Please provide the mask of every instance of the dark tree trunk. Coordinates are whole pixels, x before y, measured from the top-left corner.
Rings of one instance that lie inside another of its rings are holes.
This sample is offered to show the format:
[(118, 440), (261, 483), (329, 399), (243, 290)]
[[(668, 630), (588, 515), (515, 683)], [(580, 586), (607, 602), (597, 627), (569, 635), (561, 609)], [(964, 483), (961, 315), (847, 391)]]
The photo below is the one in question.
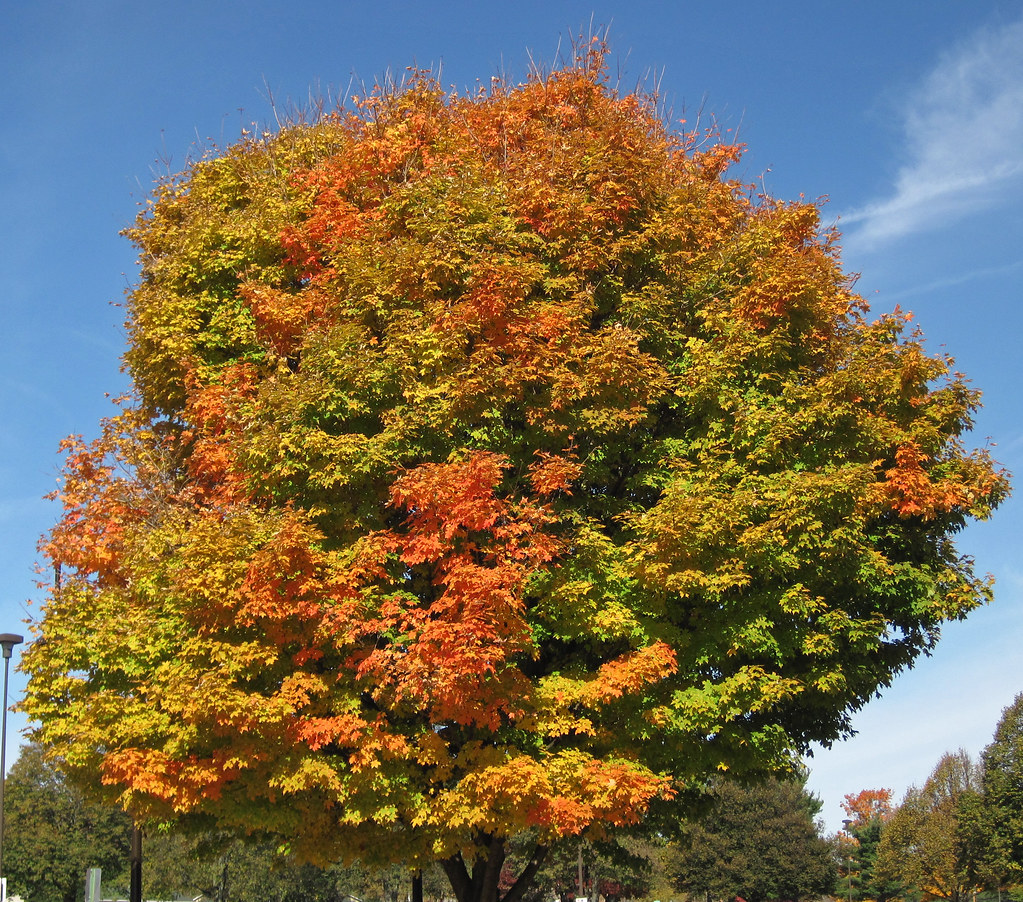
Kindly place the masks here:
[(138, 824), (133, 822), (132, 829), (129, 860), (130, 868), (130, 877), (129, 898), (130, 902), (142, 902), (142, 879), (143, 857), (142, 832)]
[(487, 854), (478, 858), (469, 869), (460, 854), (441, 862), (458, 902), (520, 902), (530, 887), (547, 853), (546, 846), (537, 846), (527, 864), (512, 887), (502, 897), (499, 892), (499, 883), (506, 856), (505, 839), (494, 837), (489, 841)]

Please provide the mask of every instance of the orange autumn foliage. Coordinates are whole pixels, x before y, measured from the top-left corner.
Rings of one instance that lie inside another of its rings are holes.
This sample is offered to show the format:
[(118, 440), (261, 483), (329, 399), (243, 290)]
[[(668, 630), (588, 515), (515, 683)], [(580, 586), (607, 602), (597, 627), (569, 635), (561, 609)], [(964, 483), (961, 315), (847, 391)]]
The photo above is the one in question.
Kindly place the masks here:
[(893, 791), (889, 789), (872, 789), (853, 794), (846, 794), (842, 803), (842, 807), (851, 822), (853, 828), (866, 826), (873, 820), (887, 821), (895, 811), (892, 802)]

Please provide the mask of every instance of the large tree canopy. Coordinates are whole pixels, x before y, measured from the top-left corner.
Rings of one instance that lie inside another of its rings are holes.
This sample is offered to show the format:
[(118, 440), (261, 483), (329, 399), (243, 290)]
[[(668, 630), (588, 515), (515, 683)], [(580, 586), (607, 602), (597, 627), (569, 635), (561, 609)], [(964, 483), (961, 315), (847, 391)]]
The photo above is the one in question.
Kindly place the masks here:
[(507, 837), (530, 830), (539, 842), (636, 824), (652, 806), (712, 773), (783, 771), (810, 741), (830, 742), (848, 731), (848, 716), (935, 642), (941, 621), (961, 617), (990, 594), (950, 539), (969, 518), (987, 516), (1006, 488), (986, 454), (961, 445), (978, 395), (894, 315), (869, 322), (814, 204), (776, 202), (725, 176), (739, 149), (664, 125), (653, 97), (613, 90), (597, 43), (560, 70), (452, 96), (419, 71), (332, 114), (243, 140), (160, 185), (129, 234), (140, 250), (142, 274), (129, 300), (127, 365), (135, 392), (94, 442), (68, 441), (60, 520), (43, 545), (58, 574), (23, 665), (32, 676), (24, 708), (39, 725), (35, 735), (141, 819), (190, 818), (229, 829), (275, 831), (312, 858), (442, 860), (461, 901), (495, 896)]

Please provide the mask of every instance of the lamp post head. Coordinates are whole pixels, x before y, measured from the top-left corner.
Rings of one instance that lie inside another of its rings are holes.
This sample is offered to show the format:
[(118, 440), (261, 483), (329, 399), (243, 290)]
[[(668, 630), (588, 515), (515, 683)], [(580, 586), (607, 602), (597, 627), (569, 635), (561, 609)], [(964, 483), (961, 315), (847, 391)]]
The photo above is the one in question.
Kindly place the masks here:
[(19, 644), (23, 642), (23, 636), (11, 633), (4, 633), (0, 635), (0, 645), (3, 651), (3, 658), (7, 659), (11, 658), (14, 645)]

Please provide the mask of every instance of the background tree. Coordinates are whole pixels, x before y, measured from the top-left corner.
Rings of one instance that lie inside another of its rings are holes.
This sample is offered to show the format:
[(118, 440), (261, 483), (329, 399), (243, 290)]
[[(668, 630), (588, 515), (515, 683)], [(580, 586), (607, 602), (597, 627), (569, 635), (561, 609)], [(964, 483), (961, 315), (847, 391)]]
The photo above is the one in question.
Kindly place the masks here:
[(81, 790), (67, 781), (54, 762), (46, 760), (42, 749), (36, 742), (23, 746), (6, 779), (5, 796), (4, 874), (8, 880), (8, 893), (36, 902), (73, 902), (84, 898), (86, 871), (92, 867), (101, 867), (107, 892), (126, 892), (128, 856), (131, 824), (125, 813), (115, 808), (87, 801)]
[(904, 888), (899, 881), (890, 877), (886, 878), (877, 872), (877, 857), (884, 828), (894, 812), (891, 801), (892, 791), (888, 789), (877, 789), (846, 795), (842, 806), (848, 817), (844, 832), (853, 842), (842, 845), (840, 859), (843, 869), (843, 885), (848, 881), (847, 891), (850, 885), (853, 898), (878, 902), (886, 902), (899, 896)]
[[(532, 900), (550, 900), (553, 896), (564, 902), (570, 902), (580, 895), (594, 900), (599, 896), (608, 902), (648, 897), (658, 874), (664, 867), (659, 853), (665, 842), (634, 836), (620, 836), (595, 843), (570, 836), (551, 847), (530, 893)], [(513, 874), (517, 871), (515, 851), (522, 844), (517, 841), (513, 847)], [(582, 886), (579, 881), (580, 863), (582, 867)]]
[(964, 750), (943, 757), (922, 788), (912, 787), (883, 830), (877, 858), (876, 875), (881, 880), (898, 881), (921, 892), (926, 899), (945, 899), (951, 902), (964, 902), (985, 885), (985, 825), (978, 819), (982, 810), (981, 772)]
[(696, 898), (724, 900), (740, 897), (750, 902), (813, 899), (830, 892), (836, 887), (837, 872), (832, 846), (820, 833), (816, 818), (821, 803), (806, 792), (803, 779), (771, 780), (745, 787), (734, 781), (720, 779), (714, 787), (712, 804), (702, 816), (682, 826), (676, 886)]
[(194, 837), (157, 833), (144, 838), (144, 898), (173, 898), (180, 895), (194, 898), (201, 895), (212, 902), (247, 902), (256, 898), (269, 902), (290, 902), (304, 899), (332, 902), (340, 897), (333, 892), (332, 882), (324, 872), (312, 866), (302, 867), (290, 861), (281, 861), (270, 843), (246, 843), (227, 835), (203, 834)]
[(984, 801), (990, 833), (991, 868), (997, 883), (1023, 884), (1023, 692), (1004, 711), (998, 724), (992, 742), (982, 751)]
[[(323, 868), (297, 863), (269, 842), (245, 842), (226, 834), (202, 833), (191, 836), (163, 832), (145, 837), (144, 894), (146, 898), (204, 897), (212, 902), (247, 902), (258, 899), (266, 902), (405, 902), (410, 890), (410, 876), (407, 869), (396, 866), (374, 871), (355, 865), (338, 864)], [(438, 866), (426, 871), (424, 886), (426, 898), (441, 899), (445, 895), (446, 881)]]
[(135, 392), (94, 443), (68, 440), (60, 520), (43, 545), (58, 574), (23, 664), (31, 677), (24, 707), (55, 754), (143, 821), (189, 820), (255, 836), (275, 833), (301, 857), (418, 866), (440, 859), (459, 902), (496, 899), (511, 837), (534, 836), (536, 845), (504, 899), (520, 899), (551, 843), (631, 829), (672, 797), (723, 771), (740, 778), (791, 769), (801, 748), (843, 736), (852, 712), (936, 641), (941, 621), (962, 616), (990, 595), (950, 539), (972, 517), (987, 517), (1006, 487), (987, 455), (962, 446), (978, 396), (894, 316), (868, 321), (814, 205), (765, 199), (724, 174), (741, 152), (709, 136), (668, 131), (653, 97), (611, 88), (600, 42), (582, 46), (565, 68), (455, 97), (419, 72), (306, 124), (246, 139), (159, 186), (129, 235), (139, 248), (142, 274), (129, 300), (127, 365)]

